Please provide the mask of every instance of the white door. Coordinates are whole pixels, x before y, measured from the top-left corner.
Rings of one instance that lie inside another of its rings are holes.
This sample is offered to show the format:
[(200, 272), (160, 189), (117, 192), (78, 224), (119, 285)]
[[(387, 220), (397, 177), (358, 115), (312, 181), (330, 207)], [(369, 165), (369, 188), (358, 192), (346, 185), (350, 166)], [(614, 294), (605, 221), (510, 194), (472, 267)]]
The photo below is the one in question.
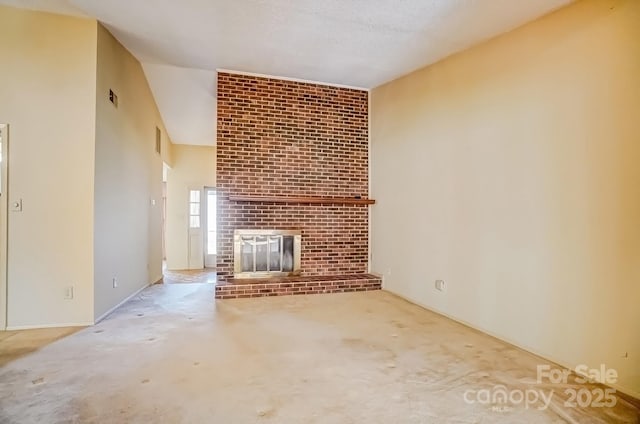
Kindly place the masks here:
[(7, 324), (6, 320), (7, 316), (7, 245), (8, 241), (7, 236), (8, 222), (7, 218), (8, 214), (8, 205), (7, 194), (8, 186), (7, 182), (8, 170), (8, 126), (4, 124), (0, 124), (0, 331), (5, 330)]
[(208, 268), (216, 268), (217, 233), (216, 228), (217, 222), (216, 213), (217, 203), (216, 190), (213, 188), (205, 188), (205, 199), (204, 230), (204, 265)]
[(202, 269), (204, 266), (203, 238), (202, 217), (202, 189), (193, 188), (189, 190), (188, 219), (188, 269)]

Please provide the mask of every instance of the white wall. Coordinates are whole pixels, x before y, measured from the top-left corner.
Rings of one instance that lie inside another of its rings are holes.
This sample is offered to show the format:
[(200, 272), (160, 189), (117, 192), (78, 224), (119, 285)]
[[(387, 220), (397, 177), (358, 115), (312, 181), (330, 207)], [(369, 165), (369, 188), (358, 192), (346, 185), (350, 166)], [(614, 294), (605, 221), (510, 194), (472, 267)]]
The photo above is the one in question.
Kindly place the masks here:
[(182, 145), (176, 144), (173, 148), (173, 166), (169, 169), (167, 177), (167, 205), (166, 228), (166, 255), (167, 269), (178, 270), (188, 269), (188, 197), (190, 188), (216, 187), (216, 152), (215, 147)]
[[(93, 322), (93, 167), (95, 121), (96, 21), (0, 7), (0, 122), (10, 124), (11, 148), (9, 186), (10, 199), (23, 199), (23, 212), (11, 212), (9, 217), (8, 302), (8, 328), (85, 324)], [(64, 300), (65, 289), (73, 285), (74, 299)]]
[[(618, 388), (640, 397), (640, 204), (640, 41), (640, 3), (636, 0), (589, 0), (580, 2), (498, 38), (378, 88), (372, 92), (372, 195), (378, 202), (372, 209), (373, 270), (384, 274), (384, 288), (572, 368), (581, 363), (596, 367), (603, 363), (619, 372)], [(434, 280), (443, 278), (448, 285), (445, 293), (434, 290)]]
[[(95, 170), (95, 319), (99, 318), (132, 294), (149, 284), (158, 281), (162, 276), (162, 243), (161, 239), (162, 201), (162, 167), (163, 157), (155, 152), (156, 126), (162, 130), (164, 159), (170, 163), (169, 150), (170, 144), (162, 121), (140, 64), (105, 28), (99, 25), (97, 47), (97, 102)], [(118, 108), (109, 102), (108, 95), (110, 88), (118, 97)], [(113, 287), (113, 278), (117, 278), (117, 287)]]

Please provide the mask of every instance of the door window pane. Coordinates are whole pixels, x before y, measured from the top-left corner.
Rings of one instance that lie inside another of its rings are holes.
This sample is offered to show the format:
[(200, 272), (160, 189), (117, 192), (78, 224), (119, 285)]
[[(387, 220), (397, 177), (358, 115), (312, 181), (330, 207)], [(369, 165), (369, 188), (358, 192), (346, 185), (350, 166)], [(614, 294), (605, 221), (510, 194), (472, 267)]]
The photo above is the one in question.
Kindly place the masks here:
[(200, 228), (201, 224), (200, 223), (200, 190), (190, 190), (189, 200), (190, 198), (189, 207), (189, 227), (193, 229)]
[(190, 216), (190, 228), (200, 228), (200, 216)]

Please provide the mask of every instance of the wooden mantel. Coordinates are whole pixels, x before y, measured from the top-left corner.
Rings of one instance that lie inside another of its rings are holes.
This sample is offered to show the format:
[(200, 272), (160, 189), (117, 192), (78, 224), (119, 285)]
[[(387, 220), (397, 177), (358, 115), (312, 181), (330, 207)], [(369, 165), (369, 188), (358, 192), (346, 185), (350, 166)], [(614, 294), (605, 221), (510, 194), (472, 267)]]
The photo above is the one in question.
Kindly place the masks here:
[(365, 205), (370, 205), (375, 204), (375, 200), (371, 199), (356, 198), (320, 197), (297, 197), (275, 196), (234, 195), (230, 195), (228, 200), (239, 202), (261, 202), (284, 203), (296, 203), (319, 204), (342, 204)]

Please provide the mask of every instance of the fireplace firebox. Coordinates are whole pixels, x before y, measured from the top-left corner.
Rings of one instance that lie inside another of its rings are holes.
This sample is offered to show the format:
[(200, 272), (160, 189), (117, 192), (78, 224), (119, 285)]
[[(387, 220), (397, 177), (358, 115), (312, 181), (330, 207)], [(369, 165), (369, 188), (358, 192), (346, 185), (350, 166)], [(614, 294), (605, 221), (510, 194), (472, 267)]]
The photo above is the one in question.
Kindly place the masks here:
[(301, 242), (301, 232), (294, 230), (241, 230), (234, 230), (234, 278), (264, 278), (280, 276), (291, 276), (300, 274)]

